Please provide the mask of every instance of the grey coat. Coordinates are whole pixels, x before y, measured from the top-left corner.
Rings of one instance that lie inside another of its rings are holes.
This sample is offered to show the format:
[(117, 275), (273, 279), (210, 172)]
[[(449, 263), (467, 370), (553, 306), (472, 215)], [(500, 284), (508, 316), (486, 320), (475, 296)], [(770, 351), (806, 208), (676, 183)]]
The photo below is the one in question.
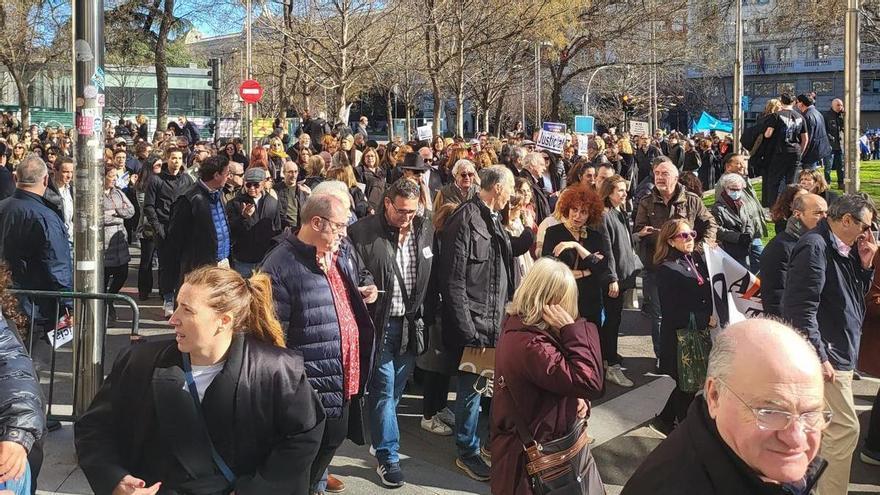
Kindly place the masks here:
[(104, 265), (110, 267), (117, 267), (127, 264), (131, 258), (129, 251), (126, 230), (123, 221), (132, 217), (135, 211), (132, 204), (122, 191), (114, 187), (103, 194), (103, 217), (104, 239)]
[(609, 265), (612, 275), (612, 279), (618, 282), (620, 291), (635, 287), (636, 278), (643, 268), (643, 264), (635, 252), (632, 234), (629, 227), (628, 216), (621, 210), (614, 208), (609, 208), (604, 212), (603, 223), (610, 239), (612, 248), (610, 254)]

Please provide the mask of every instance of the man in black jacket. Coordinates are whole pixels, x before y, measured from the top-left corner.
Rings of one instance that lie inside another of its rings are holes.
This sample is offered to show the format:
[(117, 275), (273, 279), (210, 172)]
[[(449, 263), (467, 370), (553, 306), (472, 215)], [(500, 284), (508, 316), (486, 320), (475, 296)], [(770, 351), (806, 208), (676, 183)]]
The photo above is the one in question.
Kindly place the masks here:
[(143, 208), (143, 213), (146, 220), (155, 234), (156, 248), (158, 253), (159, 269), (159, 288), (164, 300), (163, 308), (165, 317), (169, 318), (174, 310), (174, 291), (177, 285), (177, 270), (172, 270), (175, 256), (173, 252), (166, 243), (167, 232), (171, 216), (172, 206), (176, 199), (192, 186), (194, 182), (192, 177), (182, 171), (183, 163), (183, 154), (181, 150), (175, 147), (170, 147), (166, 150), (162, 170), (150, 183), (145, 192)]
[(532, 190), (532, 202), (535, 212), (535, 220), (536, 224), (540, 224), (544, 219), (552, 214), (548, 192), (542, 186), (545, 172), (547, 171), (547, 164), (541, 154), (537, 152), (529, 152), (523, 160), (523, 167), (521, 171), (520, 176), (528, 181)]
[(831, 170), (837, 170), (837, 183), (839, 188), (843, 190), (844, 184), (844, 178), (843, 155), (841, 143), (844, 126), (844, 120), (843, 116), (844, 110), (843, 102), (839, 99), (834, 99), (831, 104), (831, 109), (823, 114), (824, 120), (829, 143), (831, 148), (831, 156), (825, 157), (824, 175), (827, 183), (831, 184)]
[(761, 294), (764, 312), (771, 315), (781, 316), (781, 304), (791, 253), (799, 238), (806, 232), (815, 228), (820, 221), (826, 217), (828, 206), (823, 197), (814, 194), (808, 193), (796, 196), (792, 204), (792, 215), (787, 222), (786, 230), (778, 233), (768, 244), (762, 254), (760, 264), (763, 268), (761, 272)]
[(379, 298), (369, 308), (381, 346), (375, 349), (373, 377), (370, 384), (369, 401), (371, 437), (379, 465), (377, 471), (383, 484), (388, 487), (403, 486), (404, 478), (398, 462), (400, 439), (396, 410), (417, 356), (426, 350), (426, 338), (421, 308), (428, 287), (432, 263), (433, 228), (429, 218), (417, 216), (420, 196), (420, 186), (411, 179), (400, 179), (392, 185), (383, 201), (383, 210), (362, 219), (350, 227), (349, 236), (371, 274), (379, 291)]
[(234, 269), (244, 277), (249, 278), (257, 265), (274, 244), (274, 238), (281, 233), (281, 220), (278, 200), (263, 189), (268, 174), (263, 168), (255, 167), (247, 170), (244, 179), (244, 190), (228, 203), (226, 207), (229, 223)]
[(231, 249), (230, 231), (222, 198), (222, 187), (226, 183), (229, 173), (228, 158), (219, 156), (208, 159), (201, 165), (199, 172), (200, 179), (175, 201), (172, 208), (165, 244), (170, 253), (168, 271), (172, 273), (175, 291), (180, 285), (185, 275), (192, 270), (201, 266), (212, 265), (228, 268)]
[(817, 457), (822, 429), (828, 420), (823, 402), (821, 368), (813, 350), (795, 331), (778, 322), (764, 319), (751, 319), (727, 327), (717, 335), (710, 355), (704, 394), (694, 400), (685, 419), (646, 459), (623, 488), (622, 495), (741, 495), (789, 495), (810, 493), (826, 462)]
[[(472, 199), (464, 203), (449, 217), (443, 232), (441, 257), (440, 284), (443, 300), (450, 302), (443, 307), (444, 342), (450, 353), (467, 347), (495, 348), (505, 306), (512, 297), (514, 289), (512, 264), (514, 258), (528, 251), (533, 241), (531, 230), (526, 228), (520, 238), (511, 239), (502, 225), (500, 213), (507, 204), (514, 189), (514, 178), (510, 170), (500, 164), (480, 170), (481, 190)], [(475, 374), (463, 373), (458, 378), (456, 406), (455, 433), (459, 456), (455, 464), (472, 478), (482, 481), (489, 480), (489, 467), (480, 455), (480, 440), (477, 430), (480, 406), (480, 394), (474, 389), (479, 377)], [(536, 159), (533, 163), (544, 165), (543, 159), (535, 152)]]
[(851, 458), (859, 438), (859, 423), (854, 404), (852, 388), (853, 371), (857, 361), (865, 311), (865, 298), (873, 279), (873, 261), (878, 245), (870, 229), (877, 216), (876, 209), (870, 198), (861, 194), (845, 194), (830, 205), (827, 219), (821, 221), (815, 229), (802, 235), (791, 254), (782, 302), (782, 316), (808, 337), (819, 355), (825, 380), (825, 400), (833, 412), (831, 423), (823, 433), (822, 444), (823, 455), (829, 462), (828, 471), (820, 483), (819, 492), (823, 494), (846, 494), (850, 475)]

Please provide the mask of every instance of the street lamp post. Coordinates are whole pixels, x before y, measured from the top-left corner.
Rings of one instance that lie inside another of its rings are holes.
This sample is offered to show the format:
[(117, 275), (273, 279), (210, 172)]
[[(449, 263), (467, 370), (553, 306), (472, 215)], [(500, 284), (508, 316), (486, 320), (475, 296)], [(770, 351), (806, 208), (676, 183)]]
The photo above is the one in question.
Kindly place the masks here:
[(541, 43), (538, 41), (535, 45), (535, 78), (536, 82), (535, 85), (536, 91), (535, 95), (536, 103), (536, 121), (535, 123), (536, 129), (542, 125), (541, 92)]
[(733, 97), (734, 99), (732, 107), (733, 127), (733, 135), (734, 149), (737, 150), (740, 146), (740, 139), (743, 128), (743, 62), (743, 34), (742, 1), (735, 1), (735, 55), (733, 81)]
[(859, 0), (848, 0), (847, 13), (845, 23), (845, 64), (844, 71), (845, 125), (844, 133), (845, 145), (844, 149), (845, 169), (845, 193), (856, 193), (860, 188), (860, 180), (859, 176), (860, 162), (859, 144), (860, 132), (860, 68), (859, 53), (860, 49), (859, 30)]
[(604, 69), (615, 67), (630, 67), (626, 64), (622, 65), (614, 64), (610, 64), (608, 65), (600, 66), (593, 71), (589, 79), (584, 98), (584, 114), (589, 116), (589, 109), (590, 91), (593, 80), (597, 73)]
[[(245, 27), (246, 35), (246, 59), (245, 63), (246, 79), (249, 80), (252, 78), (252, 31), (251, 27), (252, 23), (252, 0), (246, 0), (246, 23)], [(245, 127), (246, 142), (245, 149), (249, 155), (253, 145), (252, 125), (253, 111), (253, 104), (245, 102), (246, 108), (246, 118)]]

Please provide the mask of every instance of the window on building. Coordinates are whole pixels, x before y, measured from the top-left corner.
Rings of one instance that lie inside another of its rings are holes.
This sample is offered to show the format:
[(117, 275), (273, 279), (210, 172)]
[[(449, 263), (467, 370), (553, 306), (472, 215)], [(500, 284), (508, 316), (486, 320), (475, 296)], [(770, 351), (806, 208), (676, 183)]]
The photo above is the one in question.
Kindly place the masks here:
[(792, 57), (792, 51), (791, 47), (783, 47), (777, 49), (777, 58), (779, 62), (787, 62), (791, 61)]
[(793, 96), (795, 95), (795, 84), (791, 82), (783, 82), (777, 84), (777, 90), (775, 94), (780, 95), (784, 93), (787, 93)]
[(754, 21), (755, 34), (764, 34), (768, 33), (768, 23), (766, 18), (759, 18)]
[(819, 44), (814, 44), (814, 58), (818, 60), (823, 60), (828, 59), (831, 55), (830, 45), (825, 43)]
[(754, 83), (754, 96), (771, 96), (775, 94), (775, 88), (774, 84), (770, 83)]
[(812, 81), (812, 91), (819, 95), (828, 95), (833, 93), (833, 82), (829, 80), (823, 80), (819, 81)]

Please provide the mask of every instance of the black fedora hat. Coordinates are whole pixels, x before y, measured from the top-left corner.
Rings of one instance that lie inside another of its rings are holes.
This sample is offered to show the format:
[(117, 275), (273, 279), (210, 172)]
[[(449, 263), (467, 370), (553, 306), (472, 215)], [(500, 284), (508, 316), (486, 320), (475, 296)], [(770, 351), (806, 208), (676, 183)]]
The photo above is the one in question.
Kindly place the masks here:
[(425, 162), (423, 158), (416, 152), (410, 152), (405, 155), (403, 164), (401, 166), (402, 169), (407, 170), (421, 171), (424, 172), (429, 170), (429, 166)]

